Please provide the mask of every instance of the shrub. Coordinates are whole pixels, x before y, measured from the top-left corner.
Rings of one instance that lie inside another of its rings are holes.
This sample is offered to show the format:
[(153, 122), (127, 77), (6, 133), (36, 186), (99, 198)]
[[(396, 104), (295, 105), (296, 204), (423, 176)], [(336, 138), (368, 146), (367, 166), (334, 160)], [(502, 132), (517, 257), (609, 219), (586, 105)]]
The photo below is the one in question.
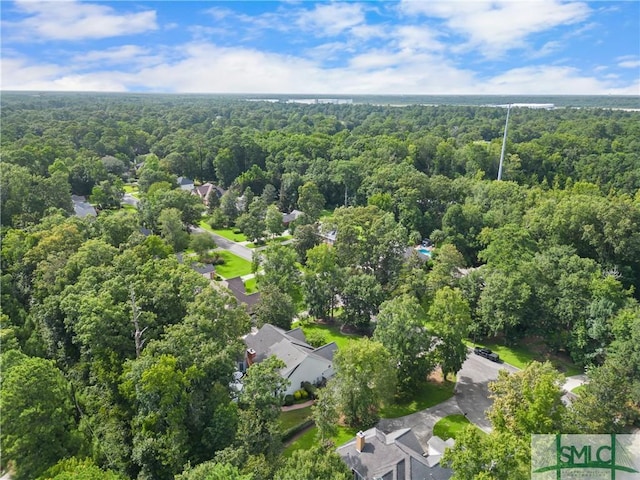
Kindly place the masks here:
[(285, 397), (284, 401), (284, 405), (287, 406), (293, 405), (293, 404), (295, 400), (294, 395), (288, 394)]
[(301, 395), (300, 390), (298, 390), (294, 392), (294, 398), (296, 401), (301, 399)]
[(315, 399), (316, 397), (317, 391), (317, 387), (316, 387), (309, 382), (302, 382), (302, 387), (311, 399)]
[(305, 334), (306, 339), (308, 344), (312, 346), (317, 348), (326, 344), (327, 342), (327, 336), (325, 332), (318, 330), (312, 330)]

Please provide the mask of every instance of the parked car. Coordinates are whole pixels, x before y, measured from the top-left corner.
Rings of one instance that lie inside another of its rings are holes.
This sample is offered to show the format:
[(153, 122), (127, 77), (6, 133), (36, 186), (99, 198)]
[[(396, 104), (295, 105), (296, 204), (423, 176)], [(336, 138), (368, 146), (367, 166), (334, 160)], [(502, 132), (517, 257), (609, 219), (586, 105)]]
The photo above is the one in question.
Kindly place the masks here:
[(500, 361), (499, 355), (493, 352), (490, 349), (481, 347), (475, 347), (474, 349), (474, 353), (495, 362), (499, 363)]

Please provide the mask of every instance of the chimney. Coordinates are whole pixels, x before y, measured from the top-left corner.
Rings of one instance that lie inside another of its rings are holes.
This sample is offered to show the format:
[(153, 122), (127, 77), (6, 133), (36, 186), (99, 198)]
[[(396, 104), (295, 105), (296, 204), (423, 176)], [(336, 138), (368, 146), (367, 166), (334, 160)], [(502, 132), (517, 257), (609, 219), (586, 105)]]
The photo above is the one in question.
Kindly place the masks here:
[(364, 432), (360, 431), (356, 434), (356, 442), (355, 446), (356, 450), (360, 453), (362, 452), (365, 446), (365, 436)]
[(255, 364), (256, 351), (252, 348), (248, 348), (246, 354), (247, 352), (247, 366), (251, 366), (254, 362)]

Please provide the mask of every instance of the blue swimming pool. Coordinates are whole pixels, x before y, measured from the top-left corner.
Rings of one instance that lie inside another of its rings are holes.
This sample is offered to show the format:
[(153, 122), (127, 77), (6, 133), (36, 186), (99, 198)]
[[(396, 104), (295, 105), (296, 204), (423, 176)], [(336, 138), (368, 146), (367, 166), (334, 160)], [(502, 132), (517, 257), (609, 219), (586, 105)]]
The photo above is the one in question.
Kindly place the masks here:
[(430, 257), (431, 255), (431, 251), (425, 247), (420, 246), (415, 249), (420, 253), (426, 256)]

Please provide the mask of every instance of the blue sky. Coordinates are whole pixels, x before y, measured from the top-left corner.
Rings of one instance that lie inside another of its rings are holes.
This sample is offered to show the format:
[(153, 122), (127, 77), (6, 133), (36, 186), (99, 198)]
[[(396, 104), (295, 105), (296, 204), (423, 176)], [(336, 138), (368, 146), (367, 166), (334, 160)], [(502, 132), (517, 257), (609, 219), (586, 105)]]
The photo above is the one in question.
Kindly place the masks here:
[(36, 90), (219, 93), (418, 94), (640, 94), (640, 1), (565, 2), (560, 0), (508, 1), (460, 0), (438, 1), (417, 0), (373, 2), (249, 1), (112, 1), (2, 1), (1, 87), (5, 90)]

